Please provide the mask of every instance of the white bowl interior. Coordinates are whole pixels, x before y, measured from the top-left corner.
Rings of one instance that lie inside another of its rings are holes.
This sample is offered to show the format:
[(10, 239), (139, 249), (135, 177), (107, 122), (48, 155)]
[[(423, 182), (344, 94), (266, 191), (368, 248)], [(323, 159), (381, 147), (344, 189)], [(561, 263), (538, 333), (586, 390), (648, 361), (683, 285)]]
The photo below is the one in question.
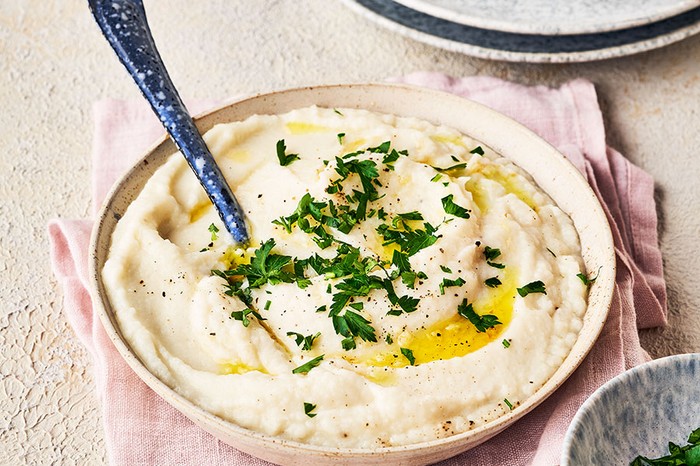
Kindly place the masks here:
[(209, 432), (236, 448), (269, 461), (286, 464), (307, 464), (312, 457), (314, 464), (345, 462), (355, 464), (382, 464), (389, 460), (406, 464), (424, 464), (451, 457), (476, 445), (496, 434), (534, 408), (565, 381), (581, 362), (595, 341), (606, 319), (613, 292), (615, 265), (613, 241), (605, 215), (596, 197), (580, 173), (556, 150), (528, 129), (508, 118), (479, 104), (453, 95), (427, 89), (387, 84), (360, 84), (302, 88), (253, 97), (208, 113), (196, 120), (200, 131), (206, 131), (216, 124), (240, 120), (254, 114), (282, 113), (311, 105), (356, 108), (418, 118), (452, 127), (477, 140), (510, 159), (533, 176), (535, 180), (573, 220), (581, 241), (583, 256), (588, 272), (601, 271), (590, 290), (588, 307), (581, 332), (568, 357), (547, 383), (533, 396), (508, 414), (473, 430), (447, 438), (414, 445), (368, 450), (337, 449), (308, 445), (268, 436), (238, 427), (198, 408), (169, 388), (147, 370), (123, 340), (102, 284), (100, 273), (108, 253), (112, 232), (118, 220), (152, 174), (176, 149), (169, 140), (163, 139), (115, 185), (103, 207), (92, 237), (90, 264), (93, 302), (107, 332), (126, 361), (145, 382), (167, 401)]

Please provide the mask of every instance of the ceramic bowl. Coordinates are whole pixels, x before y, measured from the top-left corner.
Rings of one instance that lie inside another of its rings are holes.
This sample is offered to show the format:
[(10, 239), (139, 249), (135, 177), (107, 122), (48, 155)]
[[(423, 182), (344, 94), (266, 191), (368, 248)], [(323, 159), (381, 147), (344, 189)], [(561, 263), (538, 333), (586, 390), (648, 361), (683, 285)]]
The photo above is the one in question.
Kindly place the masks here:
[(626, 466), (639, 455), (652, 458), (668, 455), (668, 443), (672, 442), (682, 446), (686, 445), (689, 434), (700, 426), (700, 353), (671, 356), (652, 361), (629, 370), (612, 379), (593, 393), (576, 414), (565, 437), (561, 466), (620, 465)]
[(458, 454), (488, 439), (525, 415), (557, 389), (577, 367), (594, 343), (605, 321), (611, 300), (615, 274), (615, 264), (612, 237), (603, 211), (596, 197), (580, 173), (556, 150), (529, 130), (510, 119), (479, 104), (453, 95), (427, 89), (385, 84), (324, 86), (298, 89), (257, 96), (228, 105), (198, 118), (197, 123), (202, 132), (216, 124), (240, 120), (254, 114), (282, 113), (313, 104), (326, 107), (364, 108), (373, 111), (420, 118), (434, 123), (450, 126), (483, 143), (510, 159), (533, 176), (535, 180), (573, 220), (581, 241), (586, 270), (601, 271), (590, 291), (589, 303), (581, 332), (568, 357), (547, 383), (530, 398), (505, 415), (470, 431), (447, 438), (411, 445), (364, 450), (320, 447), (281, 439), (247, 430), (206, 412), (178, 394), (148, 371), (123, 338), (102, 284), (100, 273), (107, 256), (112, 232), (118, 220), (152, 174), (176, 149), (169, 140), (163, 139), (116, 184), (103, 207), (92, 237), (90, 264), (93, 302), (109, 336), (128, 364), (154, 391), (204, 429), (235, 448), (272, 462), (286, 464), (384, 464), (388, 462), (406, 464), (423, 464), (435, 462)]

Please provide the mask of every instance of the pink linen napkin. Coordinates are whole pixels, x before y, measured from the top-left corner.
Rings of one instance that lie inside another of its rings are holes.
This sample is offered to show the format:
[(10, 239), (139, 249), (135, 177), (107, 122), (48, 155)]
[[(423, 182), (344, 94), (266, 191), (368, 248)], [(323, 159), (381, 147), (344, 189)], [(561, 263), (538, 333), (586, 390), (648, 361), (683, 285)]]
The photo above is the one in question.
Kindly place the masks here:
[[(504, 432), (478, 447), (444, 462), (445, 465), (558, 464), (565, 432), (577, 408), (599, 386), (621, 372), (650, 359), (639, 343), (637, 330), (666, 324), (666, 299), (660, 251), (658, 247), (652, 178), (605, 144), (603, 121), (593, 84), (583, 80), (572, 81), (556, 89), (523, 86), (488, 77), (452, 78), (438, 73), (416, 73), (394, 81), (442, 89), (478, 101), (512, 117), (532, 129), (564, 153), (584, 174), (603, 204), (614, 234), (618, 268), (615, 293), (610, 314), (599, 339), (586, 359), (569, 380), (543, 404)], [(53, 270), (63, 290), (66, 316), (80, 339), (92, 356), (97, 392), (102, 407), (108, 460), (115, 465), (185, 464), (190, 465), (262, 465), (267, 463), (237, 451), (205, 433), (152, 392), (128, 367), (109, 340), (99, 320), (93, 316), (87, 281), (87, 257), (92, 220), (53, 220), (49, 226)], [(95, 133), (93, 155), (93, 215), (97, 211), (112, 184), (163, 132), (158, 121), (143, 102), (99, 101), (95, 107)], [(195, 112), (211, 106), (214, 102), (199, 102), (189, 105)]]

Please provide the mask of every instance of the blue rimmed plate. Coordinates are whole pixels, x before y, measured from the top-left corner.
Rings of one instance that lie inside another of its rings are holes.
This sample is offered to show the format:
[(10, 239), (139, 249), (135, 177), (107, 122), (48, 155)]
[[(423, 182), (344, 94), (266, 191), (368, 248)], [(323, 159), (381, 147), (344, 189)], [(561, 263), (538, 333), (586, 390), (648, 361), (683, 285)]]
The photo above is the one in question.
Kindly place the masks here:
[(700, 7), (694, 8), (681, 14), (649, 24), (618, 30), (596, 33), (561, 35), (527, 34), (484, 29), (454, 22), (419, 11), (390, 0), (343, 0), (349, 7), (386, 28), (425, 43), (448, 50), (488, 59), (519, 62), (554, 63), (592, 61), (630, 55), (654, 49), (676, 42), (700, 32)]

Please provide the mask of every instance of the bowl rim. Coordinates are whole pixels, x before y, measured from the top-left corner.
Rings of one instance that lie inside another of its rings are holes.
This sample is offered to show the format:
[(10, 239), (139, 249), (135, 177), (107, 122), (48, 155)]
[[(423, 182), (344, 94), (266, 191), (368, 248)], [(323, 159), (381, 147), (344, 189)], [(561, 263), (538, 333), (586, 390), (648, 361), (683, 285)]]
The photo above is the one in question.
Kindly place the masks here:
[(697, 361), (700, 365), (700, 353), (681, 353), (650, 360), (638, 365), (624, 371), (609, 380), (599, 387), (584, 401), (575, 414), (567, 429), (562, 446), (561, 466), (569, 466), (569, 453), (573, 446), (575, 433), (583, 426), (586, 415), (591, 411), (593, 406), (597, 405), (611, 388), (618, 385), (625, 384), (632, 380), (640, 373), (658, 370), (660, 368), (664, 368), (678, 361), (686, 363), (693, 360)]
[[(171, 154), (177, 151), (166, 134), (161, 137), (115, 182), (103, 202), (91, 235), (88, 263), (90, 292), (94, 308), (108, 336), (122, 357), (141, 380), (166, 401), (201, 427), (218, 437), (211, 429), (235, 434), (242, 440), (283, 450), (293, 449), (298, 453), (320, 454), (327, 457), (339, 455), (356, 458), (381, 457), (397, 453), (416, 453), (438, 448), (446, 451), (462, 441), (469, 446), (449, 455), (460, 453), (472, 447), (471, 440), (482, 442), (497, 434), (540, 404), (565, 382), (588, 354), (601, 332), (609, 311), (614, 289), (615, 261), (613, 237), (604, 211), (591, 187), (580, 172), (556, 149), (542, 138), (518, 122), (482, 104), (454, 94), (429, 88), (393, 83), (354, 83), (298, 87), (240, 98), (235, 98), (197, 116), (194, 121), (205, 130), (216, 124), (215, 117), (226, 109), (270, 101), (302, 93), (331, 93), (335, 91), (358, 92), (395, 92), (420, 96), (430, 99), (453, 101), (494, 121), (507, 125), (512, 134), (535, 143), (570, 177), (577, 182), (592, 210), (587, 213), (587, 217), (596, 217), (600, 221), (602, 247), (608, 250), (600, 270), (605, 279), (597, 280), (590, 289), (597, 289), (599, 299), (594, 322), (584, 323), (570, 352), (548, 380), (533, 394), (512, 410), (476, 428), (447, 437), (411, 444), (367, 449), (320, 446), (282, 438), (250, 430), (212, 414), (188, 400), (151, 373), (130, 348), (121, 335), (117, 324), (113, 319), (101, 280), (100, 245), (106, 235), (111, 236), (111, 232), (105, 232), (107, 218), (112, 217), (118, 222), (118, 213), (112, 211), (112, 204), (129, 180), (148, 163), (148, 159), (156, 152), (170, 149)], [(581, 335), (587, 327), (590, 342), (580, 348)], [(509, 157), (491, 143), (485, 143), (475, 137), (480, 142), (492, 148), (501, 155)], [(231, 445), (249, 453), (243, 446)], [(584, 318), (588, 317), (590, 300)], [(408, 116), (398, 112), (398, 116)]]

